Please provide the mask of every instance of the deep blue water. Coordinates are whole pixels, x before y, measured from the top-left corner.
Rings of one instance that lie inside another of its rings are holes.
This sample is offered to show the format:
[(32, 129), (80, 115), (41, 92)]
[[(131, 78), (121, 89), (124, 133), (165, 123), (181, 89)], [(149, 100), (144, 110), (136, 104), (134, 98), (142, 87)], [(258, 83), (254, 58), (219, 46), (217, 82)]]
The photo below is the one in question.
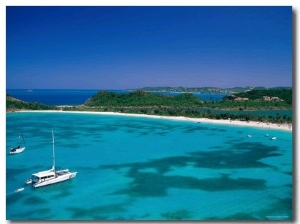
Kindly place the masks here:
[(84, 103), (92, 96), (98, 92), (98, 90), (47, 90), (35, 89), (31, 91), (30, 91), (23, 89), (7, 89), (6, 92), (10, 95), (18, 99), (29, 102), (36, 102), (45, 104), (50, 105), (79, 105)]
[[(64, 90), (50, 89), (46, 90), (36, 89), (29, 91), (25, 89), (7, 89), (6, 92), (10, 95), (21, 100), (29, 102), (37, 102), (49, 105), (79, 105), (84, 103), (91, 97), (96, 94), (100, 90)], [(194, 95), (204, 100), (209, 100), (220, 101), (224, 94), (203, 94), (195, 93)], [(107, 90), (111, 92), (122, 93), (128, 93), (131, 91), (121, 90)], [(158, 94), (171, 95), (178, 95), (183, 93), (177, 93), (157, 92)]]
[[(291, 220), (293, 215), (292, 208), (293, 185), (292, 156), (292, 133), (284, 131), (193, 122), (189, 121), (175, 121), (158, 118), (149, 118), (88, 114), (79, 114), (59, 112), (18, 112), (6, 114), (6, 151), (16, 144), (18, 135), (18, 124), (21, 125), (26, 143), (26, 151), (16, 155), (6, 155), (6, 219), (12, 220), (174, 220)], [(76, 178), (60, 183), (36, 189), (23, 183), (33, 173), (51, 168), (52, 164), (52, 143), (51, 132), (52, 128), (55, 134), (56, 164), (57, 169), (68, 169), (78, 172)], [(12, 192), (21, 187), (25, 187), (24, 191), (17, 193)], [(278, 140), (270, 140), (271, 136), (276, 136)], [(248, 138), (249, 133), (253, 138)]]

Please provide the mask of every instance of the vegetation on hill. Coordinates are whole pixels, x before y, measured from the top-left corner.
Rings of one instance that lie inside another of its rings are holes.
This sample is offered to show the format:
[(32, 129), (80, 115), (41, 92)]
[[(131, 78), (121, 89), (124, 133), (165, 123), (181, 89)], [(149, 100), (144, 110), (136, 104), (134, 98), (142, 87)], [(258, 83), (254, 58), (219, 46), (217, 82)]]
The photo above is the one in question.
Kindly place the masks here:
[(250, 91), (242, 92), (229, 96), (224, 97), (223, 100), (233, 100), (237, 98), (238, 97), (243, 98), (247, 98), (250, 100), (262, 100), (267, 101), (263, 99), (265, 98), (263, 97), (275, 97), (279, 98), (278, 102), (279, 101), (281, 100), (290, 105), (292, 105), (292, 89), (280, 88), (282, 89), (276, 88), (272, 88), (274, 89), (265, 90), (267, 89), (255, 89)]
[[(140, 90), (135, 91), (128, 94), (114, 93), (103, 90), (100, 91), (88, 100), (84, 105), (88, 107), (166, 107), (181, 108), (185, 107), (200, 108), (225, 109), (246, 110), (282, 109), (292, 109), (292, 90), (273, 90), (254, 90), (243, 93), (236, 94), (235, 96), (225, 96), (221, 102), (209, 101), (205, 101), (197, 97), (190, 93), (185, 93), (175, 96), (169, 96), (147, 92)], [(267, 100), (263, 99), (263, 96), (277, 96), (279, 100)], [(243, 97), (244, 99), (248, 96), (247, 100), (236, 100)]]
[(49, 110), (58, 109), (54, 106), (50, 106), (39, 103), (33, 102), (25, 102), (12, 97), (8, 94), (6, 94), (6, 110), (7, 112), (11, 112), (21, 110)]
[(268, 90), (262, 89), (256, 89), (224, 97), (221, 102), (210, 106), (213, 108), (225, 109), (244, 110), (264, 110), (287, 109), (292, 109), (292, 89), (274, 89), (276, 88)]
[[(261, 110), (288, 109), (292, 109), (292, 90), (272, 90), (268, 92), (270, 90), (256, 89), (233, 97), (225, 97), (221, 102), (205, 101), (189, 93), (185, 93), (177, 96), (167, 96), (159, 94), (151, 93), (140, 90), (135, 91), (128, 94), (113, 93), (102, 90), (92, 97), (83, 105), (79, 107), (67, 108), (65, 110), (81, 110), (104, 111), (127, 113), (133, 113), (154, 115), (173, 116), (200, 117), (215, 119), (229, 119), (250, 120), (281, 123), (284, 122), (292, 123), (292, 118), (285, 115), (267, 116), (252, 115), (248, 113), (242, 114), (244, 113), (235, 114), (229, 112), (232, 111)], [(282, 98), (280, 101), (264, 100), (263, 96), (278, 96)], [(249, 97), (250, 99), (244, 101), (234, 100), (240, 97)], [(224, 112), (218, 113), (214, 113), (211, 109), (217, 109)]]
[(195, 106), (200, 106), (203, 102), (202, 100), (190, 93), (186, 93), (176, 96), (169, 96), (158, 94), (148, 93), (144, 91), (140, 90), (135, 91), (127, 94), (114, 93), (103, 90), (101, 90), (87, 101), (84, 106), (95, 107), (100, 106), (121, 107), (154, 106), (170, 106), (174, 107)]

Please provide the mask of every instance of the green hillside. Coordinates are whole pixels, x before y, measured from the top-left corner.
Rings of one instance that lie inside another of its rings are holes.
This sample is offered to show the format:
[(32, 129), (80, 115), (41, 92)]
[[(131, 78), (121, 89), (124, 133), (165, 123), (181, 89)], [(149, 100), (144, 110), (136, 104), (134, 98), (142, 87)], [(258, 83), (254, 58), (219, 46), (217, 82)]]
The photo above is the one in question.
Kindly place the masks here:
[(202, 105), (202, 100), (192, 94), (188, 93), (183, 94), (176, 96), (169, 96), (158, 94), (150, 93), (140, 90), (135, 91), (127, 94), (114, 93), (102, 90), (88, 100), (85, 104), (85, 106), (94, 107), (104, 106), (117, 107), (127, 107), (134, 106), (132, 107), (141, 106), (170, 106), (174, 107), (193, 106), (198, 106)]
[(233, 95), (235, 96), (227, 96), (222, 99), (227, 100), (233, 100), (237, 98), (238, 97), (243, 98), (247, 98), (250, 100), (264, 100), (264, 97), (268, 97), (276, 99), (275, 97), (279, 98), (278, 101), (282, 100), (283, 101), (286, 103), (291, 105), (292, 103), (292, 89), (281, 88), (276, 89), (276, 88), (265, 90), (267, 89), (256, 89), (249, 91), (242, 92), (235, 94)]
[(58, 109), (54, 106), (50, 106), (39, 103), (33, 102), (25, 102), (18, 99), (14, 98), (8, 94), (6, 94), (6, 111), (9, 112), (20, 110), (49, 110)]

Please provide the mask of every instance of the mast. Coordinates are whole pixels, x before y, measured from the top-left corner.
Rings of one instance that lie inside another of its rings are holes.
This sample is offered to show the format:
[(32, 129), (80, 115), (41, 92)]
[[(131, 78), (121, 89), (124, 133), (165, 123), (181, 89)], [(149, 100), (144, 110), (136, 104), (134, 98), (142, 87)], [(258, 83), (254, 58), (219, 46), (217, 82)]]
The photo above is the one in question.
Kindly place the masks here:
[(23, 147), (25, 147), (25, 141), (22, 131), (21, 126), (20, 128), (20, 132), (22, 137), (23, 143)]
[(19, 134), (18, 138), (19, 136), (18, 141), (18, 146), (20, 146), (21, 142), (21, 129), (19, 125)]
[(53, 142), (52, 140), (53, 146), (53, 164), (52, 168), (55, 173), (55, 155), (54, 142), (54, 133), (52, 129), (52, 138)]

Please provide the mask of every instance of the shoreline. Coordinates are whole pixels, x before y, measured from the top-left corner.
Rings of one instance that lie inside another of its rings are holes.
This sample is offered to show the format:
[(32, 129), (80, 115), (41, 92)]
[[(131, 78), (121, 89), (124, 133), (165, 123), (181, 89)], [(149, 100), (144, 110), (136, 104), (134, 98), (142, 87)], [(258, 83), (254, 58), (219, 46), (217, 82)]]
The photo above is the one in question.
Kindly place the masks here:
[(241, 126), (252, 127), (269, 130), (270, 129), (280, 130), (285, 131), (292, 132), (292, 125), (290, 124), (284, 124), (266, 123), (254, 121), (248, 121), (250, 122), (245, 121), (233, 120), (220, 120), (204, 118), (192, 118), (180, 116), (175, 117), (169, 116), (152, 115), (140, 114), (119, 113), (117, 112), (104, 112), (82, 111), (68, 111), (46, 110), (38, 110), (34, 111), (30, 110), (23, 110), (21, 111), (15, 111), (15, 113), (29, 112), (60, 113), (89, 114), (110, 115), (122, 116), (139, 117), (162, 119), (164, 119), (182, 121), (187, 121), (199, 123), (221, 124), (237, 126)]

